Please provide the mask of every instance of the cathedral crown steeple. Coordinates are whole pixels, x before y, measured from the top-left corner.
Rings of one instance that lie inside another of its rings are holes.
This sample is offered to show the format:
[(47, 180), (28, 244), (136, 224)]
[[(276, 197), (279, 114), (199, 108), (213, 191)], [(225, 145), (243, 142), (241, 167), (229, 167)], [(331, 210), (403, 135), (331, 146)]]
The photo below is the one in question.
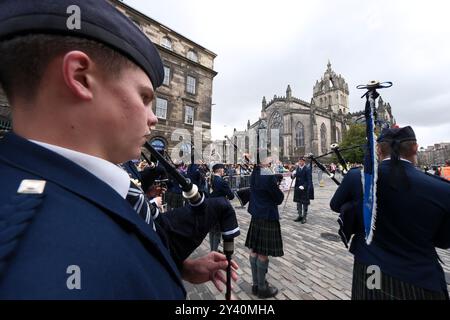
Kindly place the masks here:
[(322, 77), (319, 81), (317, 81), (313, 88), (313, 98), (317, 106), (321, 108), (327, 109), (331, 109), (333, 113), (338, 113), (340, 109), (342, 113), (347, 114), (349, 111), (348, 102), (348, 98), (349, 94), (348, 85), (345, 80), (341, 75), (337, 75), (332, 69), (330, 60), (328, 59), (327, 68)]

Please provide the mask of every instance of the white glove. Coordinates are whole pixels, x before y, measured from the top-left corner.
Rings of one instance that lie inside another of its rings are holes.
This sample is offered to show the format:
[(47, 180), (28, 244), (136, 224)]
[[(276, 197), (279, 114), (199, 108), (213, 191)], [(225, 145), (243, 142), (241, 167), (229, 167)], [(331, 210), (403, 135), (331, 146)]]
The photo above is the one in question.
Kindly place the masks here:
[(301, 190), (304, 190), (304, 187), (303, 186), (299, 186), (300, 191)]

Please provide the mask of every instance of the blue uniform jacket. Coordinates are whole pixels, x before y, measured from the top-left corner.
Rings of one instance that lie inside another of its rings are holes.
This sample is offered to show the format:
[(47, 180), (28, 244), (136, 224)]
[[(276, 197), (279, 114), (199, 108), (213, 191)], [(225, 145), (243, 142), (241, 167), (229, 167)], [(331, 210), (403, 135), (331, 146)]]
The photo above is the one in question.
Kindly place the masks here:
[(121, 165), (124, 170), (127, 171), (127, 172), (131, 178), (136, 179), (140, 181), (142, 181), (142, 176), (141, 174), (134, 163), (132, 162), (134, 161), (127, 161)]
[[(7, 134), (0, 142), (0, 173), (1, 181), (0, 204), (0, 299), (184, 299), (186, 295), (178, 269), (158, 236), (132, 208), (129, 203), (109, 186), (78, 165), (63, 157), (13, 134)], [(23, 179), (46, 180), (46, 186), (42, 195), (18, 194), (17, 189)], [(69, 289), (74, 266), (79, 269), (80, 289)]]
[(361, 174), (360, 170), (351, 170), (345, 177), (332, 199), (330, 205), (333, 211), (339, 212), (343, 205), (351, 205), (354, 211), (355, 231), (350, 250), (354, 255), (356, 260), (367, 265), (378, 265), (383, 272), (401, 280), (429, 290), (446, 292), (447, 288), (443, 270), (439, 262), (435, 247), (446, 249), (450, 247), (450, 185), (428, 176), (418, 170), (409, 162), (401, 161), (400, 165), (404, 168), (411, 185), (410, 190), (395, 190), (389, 187), (390, 160), (381, 162), (377, 187), (377, 213), (376, 228), (371, 245), (366, 245), (362, 228), (362, 193)]
[(310, 200), (314, 200), (314, 185), (312, 176), (313, 170), (311, 162), (308, 166), (309, 179), (310, 183), (309, 189), (309, 193), (308, 195)]
[(201, 191), (206, 195), (204, 196), (209, 196), (209, 193), (204, 173), (202, 172), (202, 168), (197, 164), (190, 164), (187, 171), (187, 176), (191, 181), (192, 183), (196, 184), (200, 192)]
[[(306, 164), (301, 170), (298, 166), (294, 174), (296, 180), (294, 190), (294, 197), (293, 201), (302, 203), (306, 204), (310, 204), (310, 195), (312, 191), (313, 186), (312, 185), (312, 175), (310, 167), (309, 168)], [(302, 190), (298, 187), (303, 186), (304, 189)]]
[(210, 197), (225, 197), (230, 200), (234, 200), (234, 194), (231, 190), (227, 181), (226, 181), (221, 177), (214, 175), (212, 177), (212, 191), (210, 195)]
[(283, 202), (284, 196), (283, 192), (279, 189), (275, 175), (271, 174), (260, 174), (260, 170), (258, 169), (253, 170), (250, 181), (250, 200), (248, 208), (248, 211), (254, 219), (279, 220), (279, 215), (278, 206)]

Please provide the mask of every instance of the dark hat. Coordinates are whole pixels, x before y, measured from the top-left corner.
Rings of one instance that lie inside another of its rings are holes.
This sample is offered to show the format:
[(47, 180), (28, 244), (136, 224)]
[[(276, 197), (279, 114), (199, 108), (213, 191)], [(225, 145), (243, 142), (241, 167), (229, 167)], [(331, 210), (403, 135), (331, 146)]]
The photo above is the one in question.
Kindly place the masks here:
[(214, 172), (220, 169), (224, 169), (225, 167), (223, 164), (219, 163), (215, 164), (212, 168), (213, 172)]
[(391, 172), (389, 176), (389, 184), (392, 188), (396, 189), (400, 188), (404, 188), (408, 189), (410, 186), (409, 180), (402, 166), (400, 166), (400, 143), (408, 141), (416, 141), (415, 133), (411, 127), (407, 126), (402, 128), (392, 128), (384, 129), (381, 134), (377, 141), (378, 142), (385, 142), (390, 144), (391, 152), (390, 159), (391, 157)]
[(410, 126), (405, 126), (407, 127), (399, 128), (390, 128), (384, 129), (377, 140), (377, 142), (389, 142), (396, 141), (400, 143), (402, 142), (409, 141), (414, 141), (417, 139), (413, 130)]
[[(105, 0), (60, 0), (56, 1), (44, 0), (22, 0), (18, 1), (0, 1), (0, 41), (11, 37), (33, 33), (52, 34), (57, 34), (91, 39), (102, 43), (123, 54), (140, 66), (149, 77), (154, 88), (161, 86), (164, 76), (163, 64), (158, 52), (153, 44), (145, 34), (127, 17)], [(78, 12), (80, 19), (79, 30), (77, 25), (72, 23)]]

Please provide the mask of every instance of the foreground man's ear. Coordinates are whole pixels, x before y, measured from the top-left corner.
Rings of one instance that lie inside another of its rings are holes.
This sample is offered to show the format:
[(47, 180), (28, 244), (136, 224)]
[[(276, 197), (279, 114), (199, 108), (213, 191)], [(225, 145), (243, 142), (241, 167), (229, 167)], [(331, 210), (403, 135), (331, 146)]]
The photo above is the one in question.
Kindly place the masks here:
[(63, 76), (66, 85), (73, 95), (83, 100), (91, 100), (93, 97), (92, 87), (93, 77), (93, 68), (94, 64), (90, 57), (84, 53), (80, 51), (71, 51), (64, 56), (62, 68)]

